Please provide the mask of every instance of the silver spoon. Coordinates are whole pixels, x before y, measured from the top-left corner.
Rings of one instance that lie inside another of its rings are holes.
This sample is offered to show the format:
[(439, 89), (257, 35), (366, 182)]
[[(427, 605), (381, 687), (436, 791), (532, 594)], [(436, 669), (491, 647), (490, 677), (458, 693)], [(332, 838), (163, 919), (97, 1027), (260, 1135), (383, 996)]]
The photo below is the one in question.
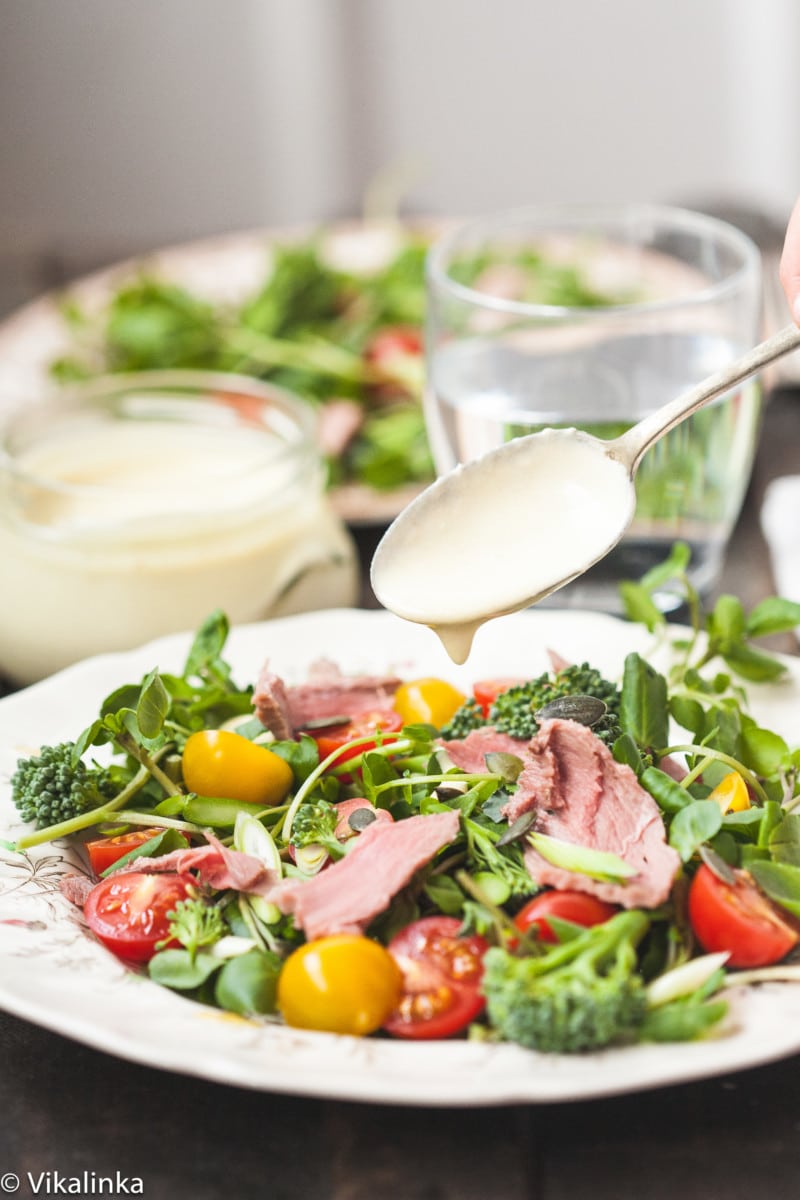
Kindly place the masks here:
[(636, 424), (617, 439), (605, 441), (575, 429), (548, 430), (511, 440), (495, 450), (442, 476), (402, 511), (383, 536), (372, 559), (371, 582), (378, 601), (401, 617), (434, 627), (454, 661), (465, 662), (476, 629), (488, 619), (527, 607), (578, 577), (610, 552), (623, 536), (635, 513), (634, 477), (643, 456), (653, 444), (696, 411), (776, 359), (800, 347), (800, 330), (792, 324)]

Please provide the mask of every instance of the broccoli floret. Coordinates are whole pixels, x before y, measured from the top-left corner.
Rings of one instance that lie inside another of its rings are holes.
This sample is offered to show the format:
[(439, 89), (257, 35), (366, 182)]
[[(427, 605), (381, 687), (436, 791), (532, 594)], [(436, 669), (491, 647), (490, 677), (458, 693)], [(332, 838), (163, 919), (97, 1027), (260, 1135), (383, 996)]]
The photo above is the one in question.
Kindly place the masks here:
[(539, 725), (534, 714), (556, 699), (572, 696), (593, 696), (606, 704), (606, 714), (592, 725), (593, 732), (605, 742), (611, 745), (622, 732), (619, 721), (620, 695), (618, 688), (587, 663), (569, 666), (554, 675), (546, 673), (523, 684), (515, 685), (499, 695), (490, 709), (488, 722), (498, 730), (516, 738), (528, 740), (537, 733)]
[(486, 725), (487, 721), (480, 705), (474, 698), (470, 697), (458, 708), (449, 721), (440, 730), (441, 736), (449, 740), (460, 740), (466, 738), (469, 733)]
[(18, 760), (16, 769), (11, 779), (12, 798), (23, 819), (34, 822), (41, 828), (71, 819), (106, 803), (115, 793), (108, 772), (102, 768), (88, 768), (78, 755), (74, 744), (68, 742), (43, 747), (37, 755)]
[(345, 850), (342, 844), (334, 835), (339, 819), (339, 814), (334, 804), (324, 800), (318, 800), (300, 805), (293, 819), (290, 842), (297, 849), (312, 845), (322, 846), (334, 858), (341, 858)]
[(214, 944), (226, 933), (226, 926), (220, 909), (197, 897), (182, 900), (166, 915), (170, 918), (169, 936), (180, 942), (194, 960), (199, 949)]
[(636, 973), (636, 947), (650, 925), (648, 917), (640, 911), (623, 912), (540, 955), (519, 958), (495, 946), (484, 957), (485, 970), (482, 987), (487, 999), (487, 1019), (503, 1038), (542, 1052), (568, 1053), (591, 1050), (634, 1037), (647, 1012), (646, 991), (641, 977)]

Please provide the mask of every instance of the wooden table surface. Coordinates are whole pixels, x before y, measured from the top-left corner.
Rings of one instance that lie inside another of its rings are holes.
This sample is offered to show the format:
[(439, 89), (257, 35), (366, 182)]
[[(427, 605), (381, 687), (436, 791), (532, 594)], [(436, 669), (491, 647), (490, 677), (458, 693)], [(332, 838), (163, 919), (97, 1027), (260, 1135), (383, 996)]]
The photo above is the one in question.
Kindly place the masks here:
[[(120, 1173), (129, 1190), (136, 1178), (149, 1200), (170, 1200), (174, 1197), (288, 1200), (607, 1200), (631, 1197), (642, 1200), (796, 1200), (800, 1187), (800, 1056), (733, 1075), (590, 1102), (491, 1108), (405, 1108), (307, 1099), (236, 1089), (121, 1061), (10, 1016), (0, 1015), (0, 1192), (13, 1193), (13, 1174), (20, 1177), (19, 1196), (35, 1194), (26, 1175), (47, 1172), (52, 1195), (60, 1178), (89, 1173), (90, 1180)], [(759, 529), (758, 512), (765, 485), (775, 475), (800, 470), (800, 394), (787, 391), (771, 397), (751, 489), (731, 546), (722, 587), (752, 604), (773, 590), (766, 549)], [(365, 562), (371, 551), (372, 535), (359, 535)], [(372, 602), (365, 584), (363, 604)]]

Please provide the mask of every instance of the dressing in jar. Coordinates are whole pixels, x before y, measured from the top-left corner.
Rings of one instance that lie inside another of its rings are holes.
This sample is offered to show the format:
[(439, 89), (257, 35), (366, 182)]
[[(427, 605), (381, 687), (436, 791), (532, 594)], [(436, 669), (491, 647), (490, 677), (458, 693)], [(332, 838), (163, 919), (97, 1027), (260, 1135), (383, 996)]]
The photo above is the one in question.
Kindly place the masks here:
[(16, 683), (28, 683), (93, 654), (131, 648), (157, 636), (196, 628), (213, 609), (222, 608), (234, 624), (313, 609), (352, 605), (357, 597), (357, 568), (353, 541), (325, 498), (323, 464), (314, 439), (314, 413), (304, 402), (270, 385), (242, 377), (183, 371), (109, 377), (16, 411), (5, 423), (0, 444), (0, 672)]

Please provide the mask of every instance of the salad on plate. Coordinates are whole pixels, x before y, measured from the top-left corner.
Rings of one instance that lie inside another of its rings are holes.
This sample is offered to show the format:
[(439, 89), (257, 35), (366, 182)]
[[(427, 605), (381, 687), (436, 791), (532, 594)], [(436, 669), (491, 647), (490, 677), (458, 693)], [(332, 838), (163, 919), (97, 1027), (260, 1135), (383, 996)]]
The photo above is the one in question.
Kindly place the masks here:
[[(624, 590), (627, 609), (669, 653), (663, 671), (638, 650), (629, 652), (614, 679), (550, 646), (550, 668), (536, 676), (482, 676), (465, 689), (443, 677), (353, 674), (332, 653), (297, 681), (257, 663), (255, 684), (239, 684), (226, 661), (227, 620), (215, 612), (197, 633), (180, 673), (153, 671), (116, 687), (75, 740), (38, 747), (18, 760), (11, 779), (12, 800), (29, 829), (4, 848), (10, 856), (68, 838), (78, 865), (58, 881), (93, 936), (126, 967), (206, 1008), (295, 1029), (386, 1040), (509, 1043), (547, 1055), (574, 1055), (614, 1047), (726, 1037), (731, 987), (800, 978), (792, 959), (800, 937), (800, 750), (750, 716), (746, 688), (781, 678), (786, 666), (753, 641), (800, 624), (800, 606), (773, 597), (748, 613), (728, 595), (705, 614), (686, 576), (688, 550), (677, 545), (667, 562)], [(668, 627), (651, 597), (668, 585), (680, 588), (692, 617), (690, 628)]]
[[(329, 485), (342, 516), (349, 519), (397, 511), (403, 504), (387, 505), (390, 496), (406, 499), (435, 476), (422, 413), (425, 258), (437, 226), (370, 221), (352, 225), (334, 225), (303, 233), (250, 235), (174, 248), (74, 285), (61, 296), (55, 315), (60, 336), (45, 366), (50, 378), (69, 385), (109, 373), (172, 369), (199, 369), (255, 376), (292, 391), (317, 409), (319, 442), (329, 467)], [(460, 264), (463, 281), (477, 287), (501, 287), (504, 295), (555, 305), (594, 306), (620, 300), (619, 292), (594, 279), (591, 263), (569, 261), (547, 249), (516, 254), (505, 270), (476, 255)]]

